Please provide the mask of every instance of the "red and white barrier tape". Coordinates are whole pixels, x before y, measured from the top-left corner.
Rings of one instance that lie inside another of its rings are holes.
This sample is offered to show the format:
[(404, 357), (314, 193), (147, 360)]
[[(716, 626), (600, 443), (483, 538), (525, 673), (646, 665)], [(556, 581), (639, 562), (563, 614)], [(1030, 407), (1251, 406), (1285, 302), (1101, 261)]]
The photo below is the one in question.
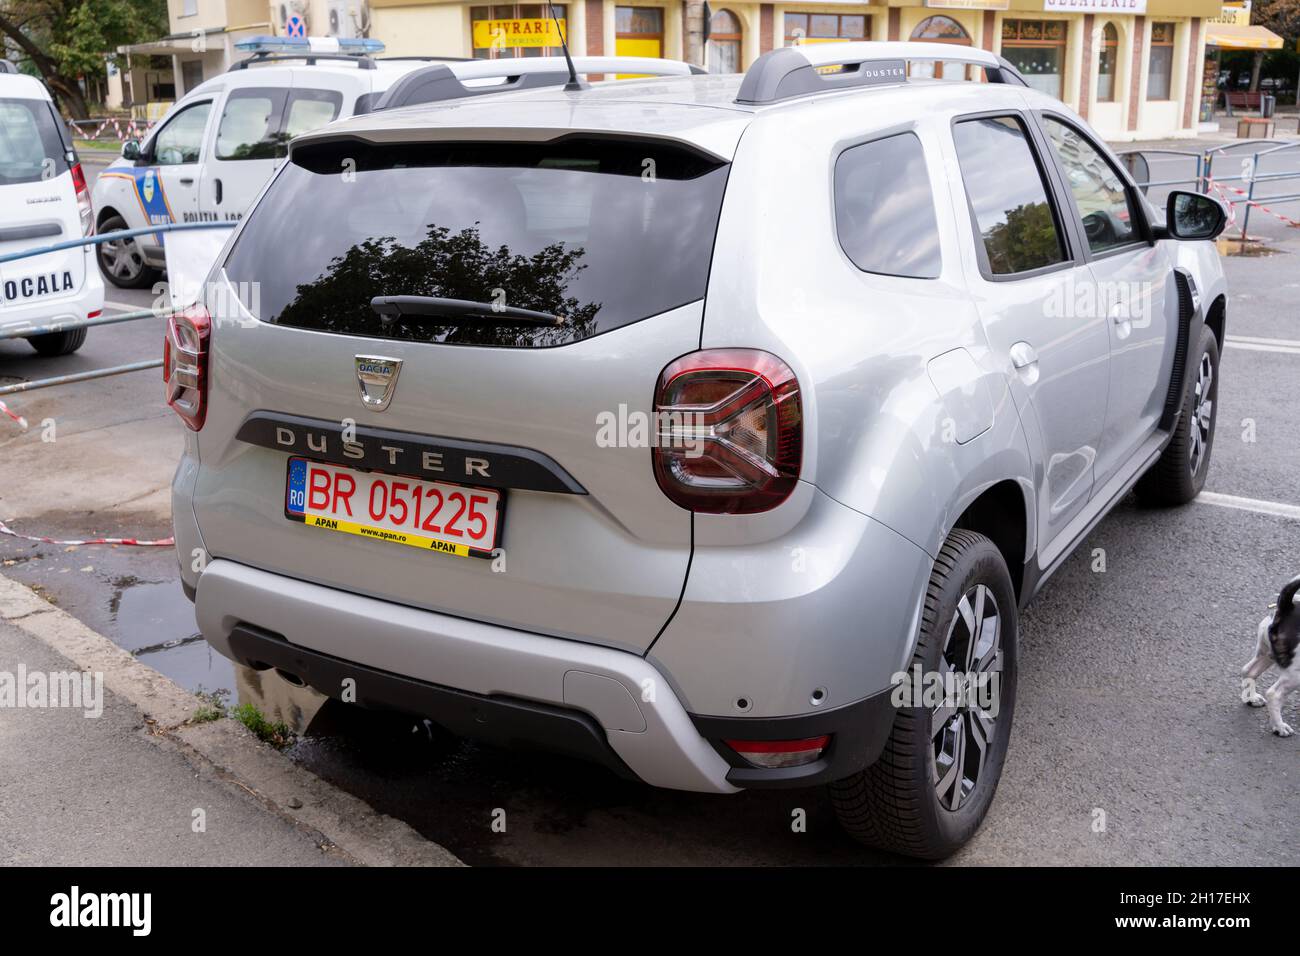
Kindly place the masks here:
[[(1293, 219), (1275, 211), (1256, 200), (1247, 198), (1241, 202), (1268, 214), (1293, 227), (1300, 227), (1300, 221)], [(1220, 195), (1226, 200), (1225, 189), (1241, 196), (1249, 197), (1249, 193), (1245, 190), (1235, 187), (1223, 185), (1209, 178), (1209, 185), (1219, 191)], [(1235, 223), (1235, 205), (1230, 203), (1228, 208), (1233, 212), (1229, 219), (1230, 224)]]
[(3, 401), (0, 401), (0, 412), (15, 422), (25, 431), (28, 427), (28, 423), (26, 419), (12, 411)]
[(63, 540), (42, 536), (35, 536), (18, 533), (7, 526), (4, 522), (0, 520), (0, 534), (6, 535), (25, 540), (51, 544), (77, 546), (102, 544), (147, 547), (169, 547), (174, 545), (174, 537), (155, 540), (141, 540), (134, 538), (102, 538), (79, 540)]

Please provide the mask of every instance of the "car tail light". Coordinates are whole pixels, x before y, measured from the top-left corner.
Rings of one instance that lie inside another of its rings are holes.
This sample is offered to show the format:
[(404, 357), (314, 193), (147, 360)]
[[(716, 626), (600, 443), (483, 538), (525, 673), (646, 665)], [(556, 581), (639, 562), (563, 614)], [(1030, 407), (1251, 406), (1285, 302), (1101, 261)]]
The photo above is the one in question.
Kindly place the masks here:
[(163, 364), (166, 400), (190, 429), (196, 431), (201, 430), (205, 419), (211, 321), (209, 314), (203, 306), (194, 306), (170, 316), (164, 346)]
[(709, 349), (685, 355), (669, 364), (661, 373), (654, 400), (658, 430), (653, 456), (656, 480), (667, 497), (684, 508), (707, 513), (743, 514), (770, 510), (786, 499), (796, 485), (801, 467), (803, 427), (799, 386), (793, 371), (771, 353), (749, 349)]
[(758, 741), (726, 740), (725, 743), (752, 764), (769, 769), (800, 766), (814, 762), (820, 757), (830, 741), (830, 735), (823, 735), (818, 737), (794, 740)]
[(94, 218), (90, 192), (84, 174), (81, 164), (77, 162), (71, 166), (72, 180), (75, 188), (76, 198), (83, 236), (88, 238), (94, 234)]

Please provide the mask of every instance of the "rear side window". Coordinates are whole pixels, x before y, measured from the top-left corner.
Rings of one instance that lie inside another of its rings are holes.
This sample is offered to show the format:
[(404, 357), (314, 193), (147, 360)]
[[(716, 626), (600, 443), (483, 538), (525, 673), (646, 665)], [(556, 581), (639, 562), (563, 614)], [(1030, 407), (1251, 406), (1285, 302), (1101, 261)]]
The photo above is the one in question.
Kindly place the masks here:
[(37, 182), (52, 175), (60, 175), (68, 169), (67, 150), (59, 131), (58, 122), (49, 105), (43, 100), (15, 98), (0, 98), (0, 185)]
[(250, 89), (233, 90), (225, 100), (216, 140), (216, 158), (225, 161), (270, 159), (278, 156), (280, 128), (287, 92), (284, 88)]
[[(557, 345), (582, 339), (703, 298), (728, 165), (688, 150), (665, 144), (574, 138), (546, 144), (513, 143), (376, 145), (347, 141), (298, 149), (251, 214), (225, 265), (232, 283), (257, 282), (257, 316), (266, 322), (342, 334), (459, 344), (521, 347)], [(444, 316), (403, 316), (385, 324), (369, 305), (376, 296), (427, 296), (518, 308), (564, 317), (562, 326), (542, 327)]]
[(339, 114), (342, 103), (342, 94), (336, 91), (304, 89), (298, 89), (291, 92), (284, 128), (284, 136), (287, 140), (333, 121)]
[(845, 150), (836, 161), (834, 182), (836, 227), (840, 244), (852, 262), (862, 271), (906, 277), (937, 278), (941, 270), (939, 239), (931, 186), (920, 140), (912, 133), (902, 133)]
[(1042, 174), (1031, 150), (1024, 127), (1016, 117), (984, 117), (960, 122), (954, 128), (954, 137), (965, 189), (981, 240), (989, 273), (996, 275), (1009, 275), (1045, 268), (1065, 261), (1066, 255)]

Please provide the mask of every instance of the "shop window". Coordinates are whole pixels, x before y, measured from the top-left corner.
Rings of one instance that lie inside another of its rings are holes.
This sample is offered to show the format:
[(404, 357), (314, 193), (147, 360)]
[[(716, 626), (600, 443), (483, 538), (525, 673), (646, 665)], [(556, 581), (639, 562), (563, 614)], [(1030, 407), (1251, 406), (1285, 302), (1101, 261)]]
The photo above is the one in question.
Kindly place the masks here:
[(559, 39), (561, 34), (568, 40), (567, 4), (555, 4), (549, 8), (546, 4), (501, 4), (489, 6), (471, 6), (471, 28), (474, 58), (552, 56), (563, 55)]
[(1059, 99), (1063, 91), (1062, 83), (1068, 26), (1065, 20), (1030, 20), (1008, 19), (1003, 21), (1001, 54), (1021, 72), (1029, 86)]
[(813, 13), (797, 13), (791, 12), (784, 15), (784, 37), (786, 46), (821, 42), (869, 40), (871, 36), (869, 19), (862, 15), (848, 15)]
[(1101, 102), (1114, 102), (1116, 77), (1118, 61), (1118, 32), (1114, 24), (1107, 22), (1102, 30), (1098, 64), (1097, 99)]
[(741, 72), (741, 52), (742, 28), (738, 17), (728, 10), (720, 10), (712, 15), (710, 22), (710, 38), (708, 44), (708, 68), (711, 73), (722, 74)]
[(630, 7), (618, 6), (616, 10), (615, 24), (616, 34), (615, 54), (622, 56), (636, 56), (661, 58), (663, 54), (664, 28), (664, 10), (657, 7)]
[(1152, 24), (1152, 31), (1148, 70), (1147, 100), (1167, 100), (1171, 99), (1172, 72), (1174, 57), (1174, 44), (1175, 24), (1171, 22), (1157, 22)]
[[(936, 15), (922, 20), (911, 33), (911, 40), (935, 43), (945, 43), (962, 46), (972, 46), (971, 37), (960, 23), (948, 16)], [(943, 64), (914, 63), (910, 67), (910, 74), (914, 76), (936, 77), (941, 78), (945, 76)], [(958, 68), (958, 75), (966, 75), (967, 71), (963, 68)]]

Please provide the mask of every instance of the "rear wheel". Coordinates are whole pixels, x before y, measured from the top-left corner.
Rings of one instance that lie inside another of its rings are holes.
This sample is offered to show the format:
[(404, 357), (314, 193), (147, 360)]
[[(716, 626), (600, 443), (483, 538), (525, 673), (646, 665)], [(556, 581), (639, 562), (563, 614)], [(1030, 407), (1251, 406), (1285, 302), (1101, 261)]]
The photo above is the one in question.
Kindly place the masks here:
[(1135, 490), (1144, 504), (1171, 506), (1184, 504), (1195, 498), (1203, 488), (1208, 471), (1215, 431), (1217, 400), (1219, 352), (1216, 338), (1212, 330), (1207, 327), (1202, 329), (1199, 345), (1191, 354), (1193, 360), (1188, 366), (1191, 383), (1172, 438), (1156, 463), (1139, 481)]
[(88, 330), (84, 327), (76, 330), (32, 336), (26, 339), (39, 355), (49, 357), (68, 355), (78, 350), (85, 342)]
[[(120, 288), (141, 288), (150, 286), (158, 275), (158, 271), (147, 265), (138, 241), (134, 238), (100, 243), (97, 248), (97, 258), (101, 272), (111, 283)], [(98, 228), (98, 232), (107, 233), (129, 229), (128, 225), (122, 217), (115, 215), (107, 218)]]
[(970, 840), (991, 805), (1006, 755), (1015, 700), (1018, 623), (1014, 589), (1002, 555), (986, 536), (955, 529), (945, 542), (935, 563), (927, 591), (919, 640), (909, 671), (909, 680), (919, 667), (923, 687), (942, 681), (941, 692), (904, 700), (881, 758), (872, 766), (830, 786), (830, 795), (840, 822), (853, 838), (877, 848), (928, 859), (942, 859)]

